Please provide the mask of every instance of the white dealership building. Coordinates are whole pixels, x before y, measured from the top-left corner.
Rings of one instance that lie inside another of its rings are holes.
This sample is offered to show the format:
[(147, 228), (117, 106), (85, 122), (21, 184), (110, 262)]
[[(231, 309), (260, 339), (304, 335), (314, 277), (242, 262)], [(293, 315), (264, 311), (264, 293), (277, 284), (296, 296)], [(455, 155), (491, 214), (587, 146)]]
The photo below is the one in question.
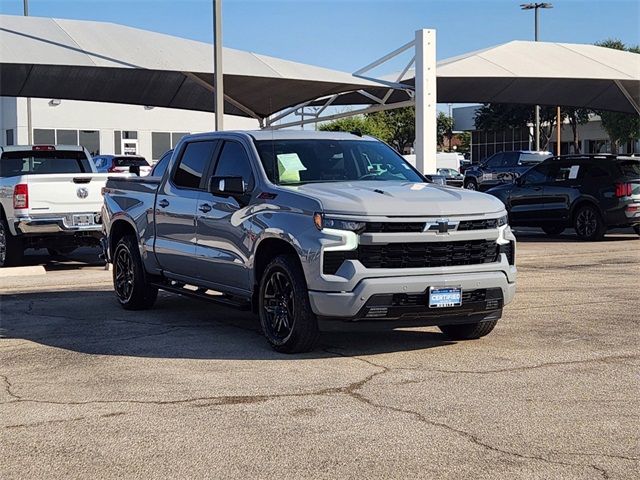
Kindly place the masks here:
[[(140, 154), (150, 161), (159, 159), (163, 152), (173, 147), (183, 135), (214, 130), (214, 113), (167, 108), (95, 102), (36, 98), (31, 100), (33, 144), (82, 144), (92, 155), (103, 154)], [(0, 145), (28, 144), (27, 98), (1, 97), (0, 102)], [(225, 115), (225, 129), (254, 129), (259, 127), (257, 120), (238, 116)]]

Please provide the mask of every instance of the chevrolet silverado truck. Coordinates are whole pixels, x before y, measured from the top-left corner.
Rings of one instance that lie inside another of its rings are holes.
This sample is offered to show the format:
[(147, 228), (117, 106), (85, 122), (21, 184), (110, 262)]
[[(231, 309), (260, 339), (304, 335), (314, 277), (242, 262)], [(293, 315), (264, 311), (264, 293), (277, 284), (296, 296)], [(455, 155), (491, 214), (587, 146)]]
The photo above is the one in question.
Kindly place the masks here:
[(0, 147), (0, 267), (21, 265), (25, 248), (45, 248), (53, 255), (66, 254), (81, 246), (98, 246), (102, 233), (100, 217), (102, 204), (101, 189), (105, 186), (107, 174), (98, 174), (87, 151), (82, 146), (66, 145), (29, 145)]
[(324, 321), (377, 322), (392, 326), (436, 326), (451, 339), (476, 339), (489, 333), (500, 319), (503, 307), (513, 300), (516, 282), (515, 239), (510, 229), (504, 204), (490, 195), (430, 183), (389, 146), (373, 138), (345, 133), (294, 131), (210, 132), (184, 137), (176, 147), (163, 176), (108, 180), (104, 196), (103, 219), (103, 248), (112, 268), (116, 298), (126, 310), (152, 308), (159, 289), (253, 310), (258, 315), (265, 337), (280, 352), (301, 352), (313, 349)]

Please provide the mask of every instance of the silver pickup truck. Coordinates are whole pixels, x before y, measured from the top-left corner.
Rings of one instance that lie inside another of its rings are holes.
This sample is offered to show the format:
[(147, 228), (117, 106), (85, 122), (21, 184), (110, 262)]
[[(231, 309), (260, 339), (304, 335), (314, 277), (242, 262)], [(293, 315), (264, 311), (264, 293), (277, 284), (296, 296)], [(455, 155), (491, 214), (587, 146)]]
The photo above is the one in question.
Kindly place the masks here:
[(389, 146), (373, 138), (344, 133), (293, 131), (259, 131), (251, 132), (220, 132), (185, 136), (177, 146), (162, 177), (109, 179), (105, 190), (103, 216), (105, 256), (112, 264), (116, 297), (125, 309), (150, 309), (160, 289), (250, 309), (258, 314), (265, 337), (280, 352), (300, 352), (312, 349), (319, 336), (319, 324), (326, 320), (371, 321), (393, 326), (437, 325), (451, 339), (474, 339), (489, 334), (501, 316), (503, 307), (512, 301), (516, 289), (515, 239), (509, 227), (503, 203), (488, 195), (430, 183)]

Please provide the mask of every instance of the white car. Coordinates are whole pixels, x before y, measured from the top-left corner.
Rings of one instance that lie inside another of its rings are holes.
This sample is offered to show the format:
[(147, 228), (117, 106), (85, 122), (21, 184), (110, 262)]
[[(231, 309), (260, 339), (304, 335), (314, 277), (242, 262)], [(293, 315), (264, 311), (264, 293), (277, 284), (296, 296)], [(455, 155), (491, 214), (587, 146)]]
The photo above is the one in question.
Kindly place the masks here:
[(69, 253), (77, 247), (98, 245), (101, 235), (101, 209), (103, 201), (102, 190), (109, 174), (99, 174), (86, 150), (82, 146), (56, 145), (0, 146), (0, 267), (20, 265), (25, 248), (47, 248), (52, 255)]

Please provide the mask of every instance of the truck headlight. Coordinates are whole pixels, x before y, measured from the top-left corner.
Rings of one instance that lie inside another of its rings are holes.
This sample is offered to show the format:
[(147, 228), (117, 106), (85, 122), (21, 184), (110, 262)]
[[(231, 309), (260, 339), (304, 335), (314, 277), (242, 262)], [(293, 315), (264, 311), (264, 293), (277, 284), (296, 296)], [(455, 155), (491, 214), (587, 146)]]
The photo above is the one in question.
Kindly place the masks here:
[(320, 213), (314, 213), (314, 225), (320, 230), (327, 228), (335, 230), (342, 230), (354, 232), (358, 234), (364, 232), (367, 223), (354, 221), (337, 219), (326, 217)]
[(497, 220), (497, 226), (500, 227), (501, 227), (508, 224), (508, 215), (506, 215), (499, 217)]

